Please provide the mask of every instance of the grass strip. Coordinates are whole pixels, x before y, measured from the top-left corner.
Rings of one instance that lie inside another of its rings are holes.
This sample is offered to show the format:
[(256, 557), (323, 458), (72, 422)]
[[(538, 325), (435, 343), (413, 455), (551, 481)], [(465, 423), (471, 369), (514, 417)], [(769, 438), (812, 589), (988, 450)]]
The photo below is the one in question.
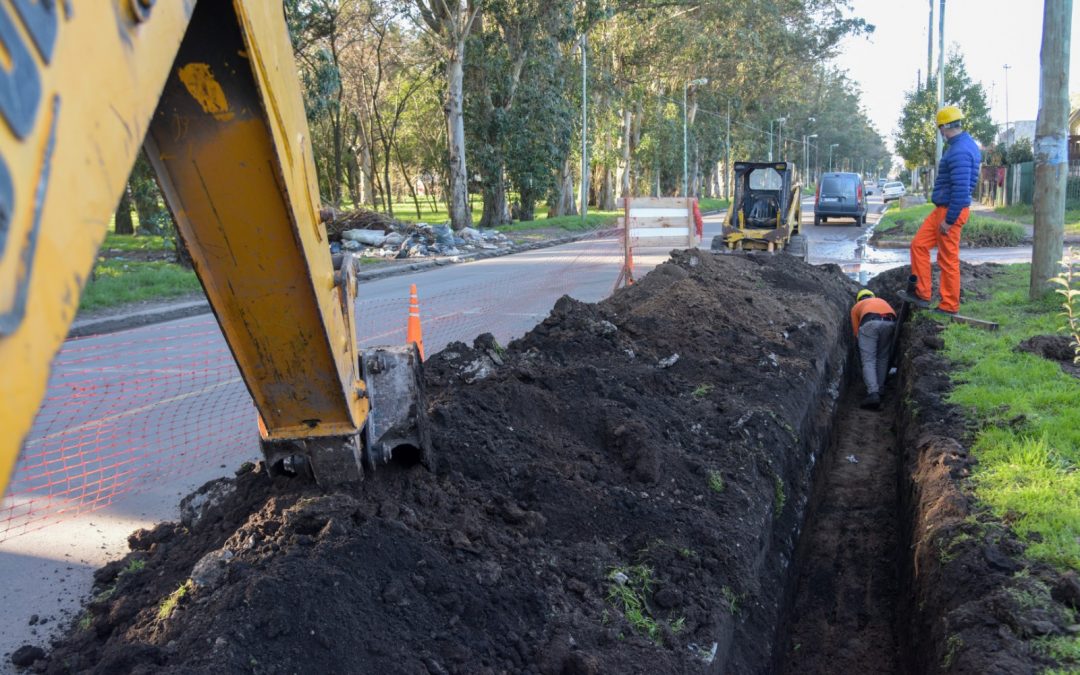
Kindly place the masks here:
[[(980, 216), (972, 216), (961, 231), (961, 241), (973, 247), (1008, 247), (1020, 245), (1026, 235), (1025, 229), (1021, 224)], [(901, 209), (891, 210), (883, 216), (876, 230), (894, 240), (910, 240), (917, 232), (925, 219), (935, 208), (933, 204), (925, 204)]]
[[(994, 208), (995, 212), (1009, 217), (1021, 223), (1028, 224), (1034, 224), (1034, 206), (1027, 204), (1015, 204)], [(1080, 235), (1080, 202), (1071, 201), (1066, 204), (1066, 210), (1064, 216), (1064, 225), (1066, 234)]]
[(1029, 264), (1009, 266), (991, 281), (990, 299), (964, 302), (963, 313), (1001, 324), (999, 332), (986, 332), (961, 324), (949, 324), (944, 331), (945, 353), (959, 368), (952, 377), (956, 386), (948, 400), (966, 409), (977, 429), (971, 451), (978, 460), (972, 482), (977, 497), (1027, 541), (1027, 555), (1062, 568), (1080, 570), (1080, 428), (1080, 380), (1064, 372), (1056, 362), (1013, 350), (1022, 340), (1036, 335), (1061, 334), (1060, 295), (1050, 294), (1038, 301), (1028, 300)]
[(201, 292), (202, 288), (193, 271), (174, 263), (166, 262), (144, 262), (109, 260), (100, 260), (96, 263), (92, 277), (86, 284), (80, 302), (80, 310), (102, 309), (135, 302), (174, 297)]

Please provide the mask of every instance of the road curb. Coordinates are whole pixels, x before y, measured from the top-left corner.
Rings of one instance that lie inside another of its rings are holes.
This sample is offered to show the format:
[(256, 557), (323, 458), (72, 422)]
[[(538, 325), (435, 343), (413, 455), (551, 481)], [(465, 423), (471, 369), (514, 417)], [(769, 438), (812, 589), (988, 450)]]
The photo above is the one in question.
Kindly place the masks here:
[(136, 311), (98, 319), (76, 320), (69, 329), (68, 339), (104, 334), (194, 316), (211, 312), (209, 304), (206, 300), (192, 302), (141, 311)]
[[(144, 310), (137, 309), (107, 317), (80, 319), (76, 318), (68, 332), (68, 338), (79, 338), (105, 334), (210, 313), (211, 309), (208, 302), (204, 299), (196, 302), (191, 301)], [(463, 255), (419, 260), (417, 262), (357, 272), (358, 281), (367, 281), (429, 270), (438, 267), (465, 263), (571, 243), (592, 237), (609, 235), (614, 232), (613, 227), (536, 242), (512, 245), (503, 249), (479, 251)]]

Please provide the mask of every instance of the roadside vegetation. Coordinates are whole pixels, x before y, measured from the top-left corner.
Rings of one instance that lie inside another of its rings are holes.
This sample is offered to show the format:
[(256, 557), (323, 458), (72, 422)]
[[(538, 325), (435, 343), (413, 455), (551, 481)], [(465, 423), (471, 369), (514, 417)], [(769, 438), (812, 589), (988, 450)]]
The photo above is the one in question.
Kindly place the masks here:
[[(995, 208), (995, 212), (1008, 217), (1018, 222), (1030, 225), (1034, 224), (1034, 210), (1033, 205), (1023, 204), (1014, 204)], [(1071, 201), (1066, 204), (1064, 219), (1065, 234), (1070, 235), (1080, 235), (1080, 201)]]
[(947, 356), (959, 366), (950, 400), (967, 410), (977, 430), (971, 450), (978, 461), (971, 481), (977, 497), (991, 508), (995, 516), (1008, 523), (1027, 543), (1028, 556), (1062, 568), (1080, 571), (1080, 439), (1080, 383), (1075, 376), (1065, 372), (1057, 362), (1014, 350), (1022, 340), (1038, 335), (1062, 334), (1061, 295), (1051, 293), (1039, 301), (1028, 301), (1029, 264), (1011, 266), (993, 281), (989, 299), (964, 302), (964, 312), (1001, 324), (998, 332), (983, 331), (961, 324), (949, 324), (943, 332)]
[(177, 262), (175, 239), (169, 236), (153, 234), (120, 234), (110, 231), (106, 237), (80, 299), (79, 310), (99, 310), (137, 302), (166, 299), (202, 292), (201, 287), (193, 270)]
[[(961, 241), (973, 247), (1007, 247), (1020, 245), (1025, 237), (1026, 231), (1022, 224), (977, 215), (971, 217), (961, 231)], [(901, 209), (890, 209), (881, 220), (874, 233), (891, 241), (910, 241), (919, 229), (922, 223), (934, 208), (933, 204), (924, 204)]]
[(80, 310), (94, 310), (143, 301), (165, 299), (201, 292), (202, 288), (193, 271), (173, 262), (143, 262), (99, 259), (95, 266), (91, 277), (84, 289), (80, 302)]
[[(110, 231), (106, 236), (90, 279), (87, 283), (80, 301), (80, 310), (100, 310), (132, 303), (173, 298), (201, 292), (202, 288), (193, 271), (177, 262), (175, 238), (169, 236), (149, 234), (120, 235)], [(590, 211), (583, 221), (580, 215), (547, 218), (540, 213), (534, 221), (518, 222), (496, 228), (499, 232), (510, 233), (557, 228), (569, 232), (585, 232), (614, 226), (622, 211)], [(728, 201), (720, 199), (700, 199), (699, 204), (702, 212), (719, 211), (727, 208)], [(435, 223), (446, 222), (446, 211), (427, 210), (421, 222)], [(362, 263), (383, 262), (382, 258), (361, 258)]]

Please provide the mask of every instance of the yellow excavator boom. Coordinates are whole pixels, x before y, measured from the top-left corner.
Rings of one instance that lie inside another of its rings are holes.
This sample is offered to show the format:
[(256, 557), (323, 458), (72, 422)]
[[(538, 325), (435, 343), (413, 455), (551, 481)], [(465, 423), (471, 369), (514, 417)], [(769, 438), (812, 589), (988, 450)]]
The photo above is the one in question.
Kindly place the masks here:
[(0, 410), (0, 492), (5, 486), (44, 393), (51, 360), (63, 342), (134, 160), (143, 143), (201, 282), (258, 411), (264, 451), (272, 462), (303, 455), (320, 483), (360, 478), (360, 432), (368, 418), (370, 398), (362, 376), (353, 319), (354, 278), (350, 265), (335, 274), (319, 212), (317, 181), (300, 89), (281, 3), (270, 0), (94, 0), (0, 0), (0, 80), (0, 228), (0, 395), (6, 403)]

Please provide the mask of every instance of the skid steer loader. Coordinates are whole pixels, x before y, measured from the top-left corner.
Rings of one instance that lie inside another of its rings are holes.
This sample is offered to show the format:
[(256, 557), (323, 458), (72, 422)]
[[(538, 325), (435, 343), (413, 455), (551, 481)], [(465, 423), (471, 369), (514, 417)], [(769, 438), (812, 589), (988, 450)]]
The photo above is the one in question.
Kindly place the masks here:
[(413, 345), (358, 352), (354, 318), (356, 275), (351, 263), (334, 270), (320, 213), (310, 137), (282, 4), (271, 0), (94, 0), (90, 2), (12, 0), (0, 3), (0, 46), (5, 55), (0, 92), (0, 359), (0, 398), (6, 403), (0, 411), (0, 493), (4, 488), (45, 391), (51, 360), (63, 342), (137, 153), (145, 149), (213, 310), (255, 404), (262, 447), (271, 470), (309, 472), (322, 485), (353, 481), (391, 456), (397, 446), (411, 446), (410, 456), (431, 460), (417, 350)]
[(713, 238), (711, 246), (713, 251), (746, 250), (782, 251), (805, 259), (808, 252), (805, 238), (800, 229), (801, 214), (800, 187), (794, 178), (795, 166), (789, 162), (736, 162), (733, 167), (734, 195), (724, 219), (722, 233)]

